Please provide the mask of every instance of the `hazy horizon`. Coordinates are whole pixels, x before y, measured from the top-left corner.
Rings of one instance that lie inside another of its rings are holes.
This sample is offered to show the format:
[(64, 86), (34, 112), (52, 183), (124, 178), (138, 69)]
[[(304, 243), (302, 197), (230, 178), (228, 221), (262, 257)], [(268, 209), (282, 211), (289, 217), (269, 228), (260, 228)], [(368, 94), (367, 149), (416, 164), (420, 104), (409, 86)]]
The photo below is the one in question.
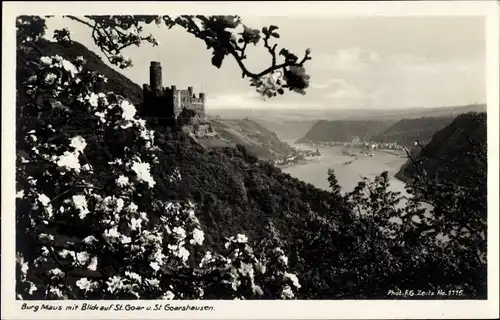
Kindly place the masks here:
[[(264, 102), (249, 84), (248, 79), (241, 79), (241, 73), (234, 59), (226, 57), (220, 70), (211, 65), (211, 53), (202, 41), (189, 34), (179, 27), (169, 29), (152, 25), (145, 28), (146, 33), (151, 32), (161, 43), (157, 48), (145, 43), (140, 48), (134, 47), (128, 48), (122, 53), (132, 59), (134, 66), (128, 70), (115, 69), (139, 85), (149, 82), (149, 63), (153, 60), (162, 62), (164, 86), (175, 85), (180, 88), (194, 87), (195, 92), (205, 92), (207, 96), (206, 110), (233, 109), (263, 109), (288, 110), (306, 107), (312, 110), (382, 109), (389, 110), (429, 107), (442, 107), (486, 103), (486, 59), (485, 20), (481, 17), (330, 17), (242, 17), (242, 22), (257, 29), (270, 24), (278, 25), (281, 37), (278, 42), (278, 48), (286, 47), (300, 57), (308, 47), (312, 50), (312, 60), (306, 63), (306, 70), (311, 77), (306, 96), (290, 92)], [(92, 40), (90, 29), (68, 19), (56, 17), (48, 19), (47, 38), (51, 38), (54, 29), (68, 27), (72, 34), (72, 39), (81, 43), (101, 56), (102, 54)], [(245, 62), (250, 70), (259, 71), (269, 65), (269, 56), (265, 48), (261, 44), (248, 49), (248, 58)]]

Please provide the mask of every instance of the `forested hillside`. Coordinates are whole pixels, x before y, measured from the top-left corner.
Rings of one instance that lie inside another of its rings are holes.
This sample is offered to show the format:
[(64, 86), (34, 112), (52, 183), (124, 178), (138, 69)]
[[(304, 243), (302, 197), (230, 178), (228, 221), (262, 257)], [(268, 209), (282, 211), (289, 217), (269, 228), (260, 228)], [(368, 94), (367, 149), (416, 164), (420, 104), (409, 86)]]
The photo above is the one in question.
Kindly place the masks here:
[[(84, 57), (87, 62), (85, 67), (99, 73), (107, 78), (107, 83), (102, 83), (101, 87), (103, 92), (112, 91), (117, 94), (127, 97), (132, 103), (137, 104), (142, 103), (142, 88), (137, 84), (132, 81), (104, 63), (100, 57), (95, 53), (89, 50), (83, 45), (75, 41), (70, 45), (66, 45), (56, 42), (52, 42), (44, 39), (40, 39), (36, 46), (38, 52), (31, 52), (36, 56), (48, 56), (59, 55), (66, 59), (73, 60), (80, 56)], [(17, 68), (16, 77), (18, 86), (26, 79), (26, 75), (33, 73), (34, 66), (32, 65), (32, 61), (27, 54), (19, 55), (16, 61)]]
[(464, 114), (458, 116), (448, 125), (435, 133), (429, 143), (423, 143), (423, 149), (404, 165), (397, 176), (403, 179), (408, 179), (417, 175), (417, 169), (412, 162), (420, 163), (419, 170), (424, 170), (429, 177), (435, 177), (444, 181), (450, 181), (464, 186), (479, 185), (475, 179), (482, 179), (484, 184), (487, 176), (487, 146), (486, 113), (476, 113), (473, 112)]
[(274, 160), (278, 158), (286, 157), (293, 153), (292, 147), (286, 143), (280, 140), (276, 133), (268, 129), (256, 121), (248, 119), (212, 119), (211, 124), (212, 128), (217, 132), (219, 137), (230, 142), (234, 146), (239, 144), (243, 145), (252, 152), (256, 154), (260, 158), (266, 160)]
[(344, 120), (332, 121), (320, 120), (314, 124), (312, 128), (307, 132), (303, 138), (299, 139), (299, 142), (312, 141), (316, 142), (325, 141), (350, 142), (354, 138), (358, 138), (363, 141), (363, 140), (368, 141), (370, 137), (384, 131), (392, 125), (395, 121), (372, 121), (368, 120), (364, 121), (363, 120), (357, 121)]
[(451, 123), (454, 117), (450, 116), (444, 116), (442, 117), (424, 117), (416, 119), (402, 119), (391, 126), (386, 130), (371, 137), (370, 140), (376, 142), (396, 142), (400, 145), (405, 146), (413, 146), (415, 141), (418, 140), (423, 143), (427, 143), (435, 133)]

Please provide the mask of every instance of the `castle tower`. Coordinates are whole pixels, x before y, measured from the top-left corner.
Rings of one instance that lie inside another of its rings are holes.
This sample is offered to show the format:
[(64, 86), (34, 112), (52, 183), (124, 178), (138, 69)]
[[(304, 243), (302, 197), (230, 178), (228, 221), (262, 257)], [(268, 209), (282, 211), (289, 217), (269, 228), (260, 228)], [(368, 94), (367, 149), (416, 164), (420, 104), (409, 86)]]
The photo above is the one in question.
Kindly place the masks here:
[(162, 71), (160, 62), (152, 61), (151, 60), (150, 71), (150, 86), (152, 90), (158, 89), (162, 87)]

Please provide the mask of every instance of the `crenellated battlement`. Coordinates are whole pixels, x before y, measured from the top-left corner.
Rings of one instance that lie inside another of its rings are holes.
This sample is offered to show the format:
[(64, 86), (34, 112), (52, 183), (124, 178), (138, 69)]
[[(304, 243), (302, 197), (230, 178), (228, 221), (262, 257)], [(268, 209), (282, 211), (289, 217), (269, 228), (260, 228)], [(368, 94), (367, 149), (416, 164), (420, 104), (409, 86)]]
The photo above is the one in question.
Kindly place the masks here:
[(196, 115), (193, 120), (197, 122), (205, 120), (205, 105), (206, 97), (205, 93), (200, 93), (197, 97), (192, 86), (188, 87), (187, 90), (179, 89), (174, 85), (167, 87), (162, 87), (162, 70), (160, 62), (151, 61), (150, 70), (150, 84), (143, 84), (143, 104), (144, 116), (149, 117), (156, 117), (169, 118), (176, 121), (183, 109), (194, 110)]

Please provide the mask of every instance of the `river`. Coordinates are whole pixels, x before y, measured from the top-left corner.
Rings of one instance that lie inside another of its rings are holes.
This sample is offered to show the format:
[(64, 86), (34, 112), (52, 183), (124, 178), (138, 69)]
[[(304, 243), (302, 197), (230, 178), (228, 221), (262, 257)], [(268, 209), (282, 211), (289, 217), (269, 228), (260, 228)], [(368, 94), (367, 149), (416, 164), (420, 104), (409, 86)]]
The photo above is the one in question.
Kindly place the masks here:
[[(372, 179), (384, 171), (388, 171), (390, 177), (391, 177), (389, 190), (398, 191), (407, 196), (403, 182), (393, 177), (404, 163), (406, 159), (400, 156), (381, 151), (373, 151), (374, 157), (360, 155), (357, 159), (353, 157), (342, 154), (344, 147), (326, 147), (307, 145), (300, 145), (288, 140), (284, 140), (290, 145), (297, 148), (316, 151), (318, 149), (321, 155), (321, 159), (313, 160), (306, 163), (283, 167), (282, 171), (287, 173), (301, 180), (323, 189), (329, 189), (327, 178), (328, 169), (334, 169), (338, 182), (344, 192), (352, 191), (356, 184), (360, 181), (362, 176)], [(345, 163), (354, 160), (351, 164), (345, 164)]]
[[(342, 193), (352, 191), (362, 177), (366, 177), (371, 180), (384, 171), (388, 171), (390, 179), (388, 189), (395, 192), (400, 192), (402, 196), (410, 197), (405, 188), (405, 183), (394, 177), (406, 160), (402, 155), (397, 155), (383, 151), (372, 151), (374, 157), (360, 155), (356, 158), (342, 154), (344, 147), (326, 147), (296, 144), (293, 140), (284, 140), (289, 144), (295, 148), (306, 149), (314, 151), (318, 150), (321, 154), (321, 158), (317, 160), (313, 160), (305, 163), (283, 167), (282, 171), (287, 173), (303, 181), (322, 189), (329, 190), (327, 175), (328, 169), (334, 169), (338, 182), (342, 189)], [(426, 209), (425, 216), (431, 217), (431, 206), (422, 202), (422, 207)], [(393, 216), (390, 221), (401, 224), (402, 220)], [(406, 200), (402, 200), (396, 207), (404, 208), (406, 204)], [(440, 234), (435, 238), (444, 241), (448, 241), (448, 239)], [(360, 150), (352, 149), (349, 152), (359, 154)], [(346, 165), (345, 162), (355, 160), (351, 163)], [(413, 220), (416, 222), (421, 219)]]

